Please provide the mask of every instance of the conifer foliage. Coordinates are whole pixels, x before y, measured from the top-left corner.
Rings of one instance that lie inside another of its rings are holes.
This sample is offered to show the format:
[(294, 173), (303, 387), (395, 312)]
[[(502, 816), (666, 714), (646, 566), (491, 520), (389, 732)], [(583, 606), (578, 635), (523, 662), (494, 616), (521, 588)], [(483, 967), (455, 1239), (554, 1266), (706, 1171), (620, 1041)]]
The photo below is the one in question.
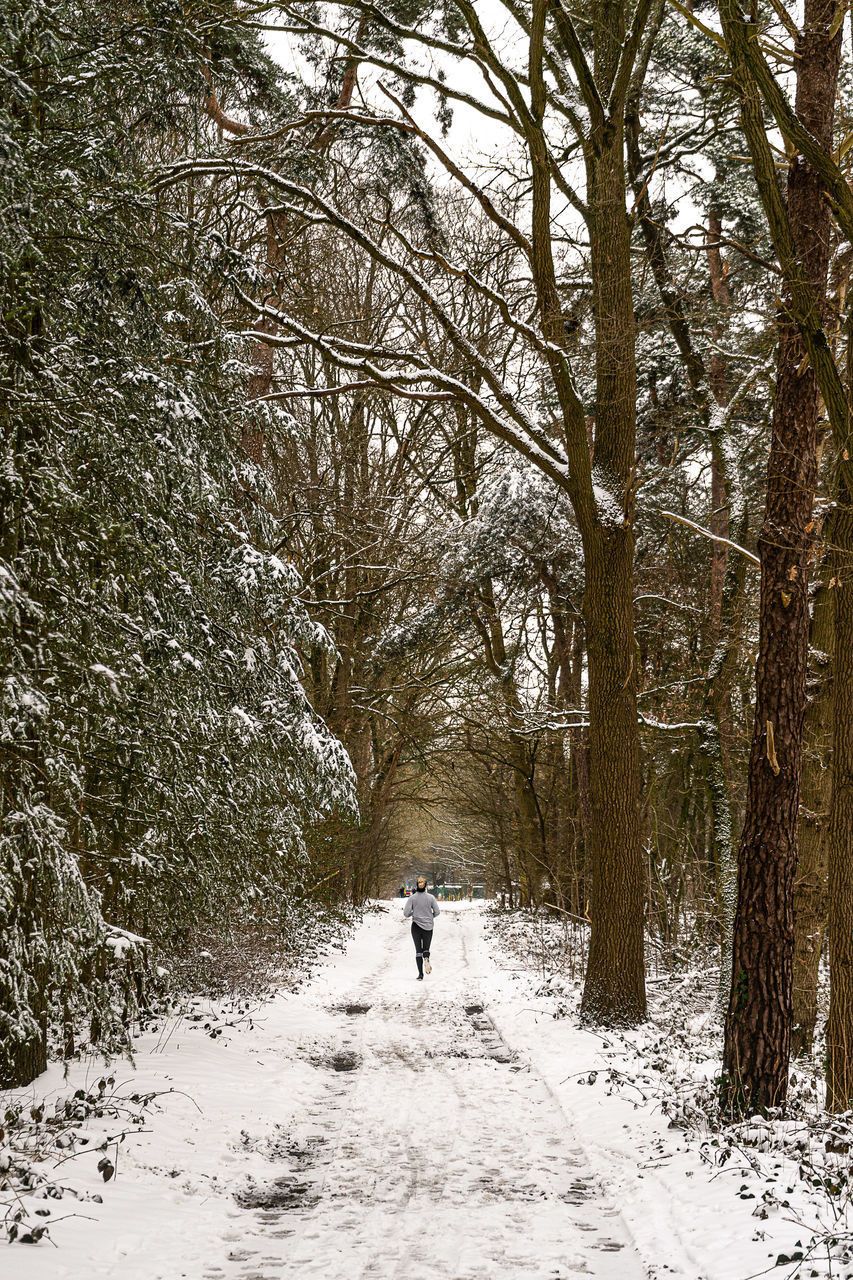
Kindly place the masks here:
[[(0, 17), (0, 276), (2, 283), (0, 402), (0, 663), (4, 672), (0, 765), (0, 1082), (24, 1083), (44, 1067), (48, 1038), (62, 1027), (67, 1050), (84, 1015), (105, 1047), (120, 1041), (141, 987), (147, 941), (178, 946), (204, 921), (234, 919), (255, 899), (278, 915), (308, 884), (304, 832), (316, 817), (353, 808), (352, 770), (342, 748), (314, 713), (300, 684), (298, 652), (331, 643), (299, 604), (299, 575), (276, 551), (279, 540), (260, 473), (242, 451), (250, 368), (220, 281), (241, 254), (239, 227), (227, 251), (222, 212), (203, 188), (152, 195), (151, 170), (213, 127), (203, 109), (201, 57), (216, 49), (230, 89), (259, 120), (288, 102), (282, 79), (250, 39), (232, 37), (209, 5), (178, 12), (170, 4), (11, 2)], [(252, 244), (246, 240), (243, 269), (251, 270)]]

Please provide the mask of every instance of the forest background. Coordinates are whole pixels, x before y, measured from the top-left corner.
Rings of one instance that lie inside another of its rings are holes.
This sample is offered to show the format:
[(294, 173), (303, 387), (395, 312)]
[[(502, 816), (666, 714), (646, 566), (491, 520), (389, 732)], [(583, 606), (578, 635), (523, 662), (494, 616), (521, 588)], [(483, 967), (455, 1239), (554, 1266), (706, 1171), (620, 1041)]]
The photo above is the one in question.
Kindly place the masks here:
[(391, 891), (411, 864), (485, 883), (505, 906), (556, 911), (590, 936), (582, 1014), (591, 1023), (630, 1024), (645, 1017), (645, 948), (676, 966), (698, 950), (718, 958), (726, 1033), (720, 1101), (725, 1114), (784, 1106), (790, 1054), (814, 1052), (821, 957), (829, 938), (831, 994), (826, 1046), (829, 1108), (846, 1111), (853, 1097), (853, 714), (853, 530), (848, 469), (853, 198), (848, 187), (853, 27), (846, 2), (681, 4), (679, 0), (535, 0), (531, 6), (397, 3), (9, 3), (0, 18), (3, 322), (0, 596), (4, 679), (0, 766), (0, 1082), (19, 1085), (90, 1043), (112, 1052), (168, 983), (198, 983), (200, 951), (225, 974), (236, 956), (299, 952), (321, 918)]

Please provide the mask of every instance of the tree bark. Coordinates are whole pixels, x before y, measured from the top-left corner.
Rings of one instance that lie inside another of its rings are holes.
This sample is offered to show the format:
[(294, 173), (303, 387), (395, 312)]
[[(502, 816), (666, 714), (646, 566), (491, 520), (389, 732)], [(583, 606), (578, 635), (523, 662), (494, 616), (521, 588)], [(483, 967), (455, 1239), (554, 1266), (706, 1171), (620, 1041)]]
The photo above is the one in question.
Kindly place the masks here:
[[(588, 651), (589, 741), (592, 873), (590, 950), (581, 1008), (584, 1019), (611, 1025), (641, 1021), (646, 1015), (644, 956), (644, 874), (639, 821), (639, 744), (634, 633), (632, 495), (636, 422), (636, 357), (630, 253), (630, 231), (625, 202), (626, 181), (622, 121), (612, 121), (608, 138), (599, 140), (586, 159), (596, 350), (596, 405), (593, 476), (607, 491), (607, 496), (595, 494), (600, 516), (596, 529), (584, 539), (586, 581), (583, 606)], [(597, 80), (604, 85), (620, 32), (614, 26), (596, 57)]]
[[(563, 736), (561, 751), (566, 795), (568, 826), (565, 839), (565, 873), (568, 878), (573, 913), (584, 914), (586, 901), (585, 885), (586, 855), (590, 840), (591, 811), (589, 789), (588, 753), (587, 733), (583, 727), (569, 729)], [(580, 709), (583, 701), (582, 674), (584, 647), (584, 631), (582, 618), (569, 612), (555, 572), (543, 563), (540, 573), (548, 593), (550, 615), (554, 638), (554, 657), (557, 665), (556, 702), (564, 712), (573, 713)]]
[[(790, 310), (791, 300), (787, 283), (780, 313), (776, 387), (764, 520), (758, 543), (761, 571), (759, 655), (756, 670), (756, 708), (749, 768), (745, 819), (738, 857), (738, 902), (734, 929), (732, 986), (726, 1026), (721, 1100), (724, 1110), (737, 1115), (784, 1105), (787, 1093), (792, 1017), (793, 933), (793, 888), (796, 869), (808, 642), (808, 561), (811, 548), (811, 517), (817, 470), (818, 389), (815, 375)], [(835, 10), (834, 0), (806, 0), (804, 27), (798, 42), (796, 111), (802, 123), (828, 150), (831, 146), (841, 36), (828, 37)], [(800, 155), (790, 166), (788, 181), (788, 219), (797, 254), (817, 298), (824, 300), (830, 236), (830, 211), (822, 180)]]
[[(723, 312), (730, 311), (732, 300), (726, 277), (726, 266), (718, 245), (723, 231), (719, 210), (712, 206), (708, 220), (708, 240), (706, 252), (714, 302)], [(717, 536), (726, 539), (730, 537), (728, 496), (723, 465), (718, 450), (712, 450), (711, 467), (711, 498), (710, 529)], [(722, 542), (712, 543), (711, 588), (711, 633), (714, 646), (719, 643), (722, 625), (723, 592), (729, 548)], [(713, 351), (708, 364), (708, 375), (713, 398), (718, 406), (727, 406), (729, 399), (726, 357)], [(719, 319), (715, 325), (715, 338), (719, 339), (722, 325)], [(730, 779), (730, 771), (726, 767), (725, 778)], [(721, 707), (721, 714), (725, 714), (727, 708)]]
[(809, 1054), (812, 1049), (817, 1012), (818, 973), (827, 920), (827, 861), (828, 823), (831, 798), (831, 749), (833, 706), (832, 656), (834, 648), (833, 594), (828, 587), (828, 567), (825, 563), (821, 582), (814, 597), (810, 635), (809, 674), (807, 681), (809, 696), (805, 719), (803, 771), (799, 817), (799, 862), (794, 888), (794, 931), (792, 1052), (796, 1055)]
[(541, 897), (542, 861), (538, 855), (539, 837), (538, 813), (533, 788), (533, 766), (528, 745), (521, 737), (510, 732), (508, 742), (508, 757), (512, 770), (514, 793), (514, 808), (517, 831), (517, 863), (519, 874), (519, 884), (522, 907), (537, 906)]
[[(736, 904), (736, 869), (734, 851), (734, 818), (732, 802), (732, 769), (729, 746), (731, 690), (736, 676), (743, 624), (744, 585), (746, 574), (746, 561), (739, 555), (729, 560), (726, 568), (720, 612), (719, 637), (708, 670), (700, 732), (700, 739), (705, 766), (705, 777), (711, 810), (721, 951), (720, 979), (718, 985), (717, 1005), (721, 1017), (725, 1016), (731, 985), (732, 945)], [(744, 509), (737, 537), (742, 546), (746, 539), (748, 517)]]
[(592, 826), (591, 939), (581, 1011), (585, 1019), (610, 1025), (640, 1021), (646, 1014), (644, 959), (644, 873), (639, 834), (639, 754), (634, 659), (632, 578), (633, 539), (629, 530), (621, 530), (599, 556), (587, 560), (584, 606), (588, 649), (590, 730), (589, 739)]
[(42, 1031), (23, 1041), (13, 1042), (4, 1052), (4, 1068), (0, 1078), (0, 1088), (17, 1088), (27, 1086), (47, 1069), (47, 1043), (46, 1032)]
[[(836, 1113), (853, 1108), (853, 858), (851, 854), (851, 834), (853, 830), (853, 468), (849, 460), (849, 434), (847, 443), (839, 458), (834, 511), (829, 531), (832, 548), (835, 639), (834, 709), (833, 721), (833, 779), (828, 841), (830, 1007), (826, 1035), (826, 1108)], [(853, 330), (853, 323), (848, 322), (848, 363), (853, 363), (849, 340)]]

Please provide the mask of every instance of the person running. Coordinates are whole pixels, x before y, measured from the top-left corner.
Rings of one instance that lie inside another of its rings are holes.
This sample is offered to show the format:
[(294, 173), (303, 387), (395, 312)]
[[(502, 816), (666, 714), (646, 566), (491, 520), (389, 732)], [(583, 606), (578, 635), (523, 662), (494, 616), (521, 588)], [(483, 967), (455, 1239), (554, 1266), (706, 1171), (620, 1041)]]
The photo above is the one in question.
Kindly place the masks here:
[(418, 876), (416, 892), (407, 899), (404, 909), (404, 918), (411, 917), (413, 922), (411, 931), (415, 946), (418, 971), (418, 980), (423, 980), (425, 968), (427, 974), (431, 972), (430, 950), (435, 918), (441, 913), (436, 898), (427, 891), (427, 879), (423, 876)]

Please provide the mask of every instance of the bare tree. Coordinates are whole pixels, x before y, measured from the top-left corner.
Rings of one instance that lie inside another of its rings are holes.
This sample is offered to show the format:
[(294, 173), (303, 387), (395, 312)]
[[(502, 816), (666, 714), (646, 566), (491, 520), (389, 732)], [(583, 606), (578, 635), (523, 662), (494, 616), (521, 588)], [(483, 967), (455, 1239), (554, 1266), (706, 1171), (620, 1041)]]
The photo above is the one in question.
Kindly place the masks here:
[[(509, 53), (500, 53), (469, 0), (459, 0), (457, 34), (436, 34), (430, 23), (409, 29), (369, 3), (335, 6), (340, 25), (323, 26), (307, 6), (280, 4), (289, 31), (333, 39), (350, 55), (412, 85), (424, 84), (502, 124), (519, 149), (528, 196), (525, 220), (514, 220), (450, 158), (435, 135), (417, 125), (408, 107), (389, 87), (381, 86), (395, 113), (364, 109), (346, 114), (347, 123), (416, 136), (502, 232), (535, 299), (535, 315), (496, 297), (503, 319), (538, 370), (542, 392), (534, 404), (519, 396), (511, 370), (500, 370), (465, 337), (454, 320), (451, 300), (461, 287), (492, 296), (488, 286), (435, 240), (412, 244), (400, 229), (390, 225), (392, 247), (316, 184), (298, 182), (253, 159), (251, 134), (234, 144), (240, 156), (174, 167), (163, 181), (175, 181), (192, 172), (229, 175), (267, 189), (296, 226), (327, 226), (391, 274), (421, 302), (447, 340), (452, 357), (439, 366), (411, 346), (358, 343), (337, 332), (322, 332), (245, 293), (245, 301), (280, 327), (282, 344), (307, 343), (350, 376), (410, 397), (452, 399), (466, 406), (487, 430), (516, 450), (570, 497), (583, 544), (586, 574), (584, 601), (589, 678), (589, 743), (592, 865), (591, 942), (583, 1005), (585, 1016), (605, 1022), (632, 1022), (646, 1015), (643, 946), (643, 876), (639, 824), (639, 760), (633, 618), (636, 370), (630, 239), (624, 155), (624, 113), (633, 78), (648, 64), (642, 48), (653, 0), (595, 2), (583, 39), (566, 5), (537, 0), (530, 11), (509, 2), (505, 11), (515, 30)], [(557, 200), (571, 207), (585, 226), (591, 267), (595, 341), (595, 391), (587, 395), (577, 386), (570, 358), (570, 334), (562, 311)], [(382, 48), (404, 39), (452, 60), (482, 78), (482, 95), (465, 93), (350, 34), (353, 15), (365, 15)], [(582, 157), (584, 197), (573, 187), (566, 152)], [(330, 122), (341, 114), (332, 109), (311, 113)]]

